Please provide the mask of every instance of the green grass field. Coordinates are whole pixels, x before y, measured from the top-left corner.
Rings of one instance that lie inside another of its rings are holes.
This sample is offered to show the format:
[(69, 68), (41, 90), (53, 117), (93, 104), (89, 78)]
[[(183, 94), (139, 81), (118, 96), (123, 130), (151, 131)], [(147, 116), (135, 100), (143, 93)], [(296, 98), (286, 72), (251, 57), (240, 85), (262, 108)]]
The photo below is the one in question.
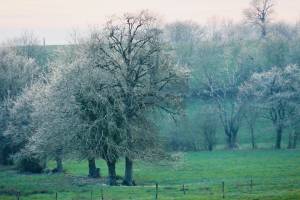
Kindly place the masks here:
[[(158, 199), (222, 199), (222, 180), (225, 184), (225, 199), (236, 199), (267, 200), (272, 199), (285, 200), (300, 200), (300, 150), (283, 150), (279, 151), (269, 150), (259, 150), (255, 151), (225, 151), (182, 153), (178, 162), (151, 163), (137, 162), (134, 170), (135, 175), (135, 179), (138, 186), (132, 187), (126, 187), (120, 186), (110, 187), (102, 184), (106, 179), (95, 180), (86, 178), (87, 170), (87, 162), (69, 161), (65, 163), (66, 173), (63, 175), (44, 174), (40, 175), (24, 174), (20, 174), (11, 168), (1, 167), (0, 178), (0, 200), (16, 200), (15, 192), (20, 191), (20, 200), (27, 200), (31, 199), (40, 200), (55, 200), (56, 191), (60, 200), (81, 200), (100, 199), (100, 192), (102, 187), (104, 199), (113, 199), (117, 200), (128, 199), (155, 199), (155, 184), (157, 181), (159, 185), (158, 192)], [(101, 168), (101, 172), (103, 176), (107, 176), (107, 169), (103, 161), (98, 161), (97, 165)], [(123, 174), (123, 162), (119, 162), (117, 169), (118, 176)], [(187, 189), (186, 194), (182, 191), (183, 183)], [(54, 163), (50, 163), (48, 167), (53, 167)], [(251, 178), (253, 182), (251, 189)]]

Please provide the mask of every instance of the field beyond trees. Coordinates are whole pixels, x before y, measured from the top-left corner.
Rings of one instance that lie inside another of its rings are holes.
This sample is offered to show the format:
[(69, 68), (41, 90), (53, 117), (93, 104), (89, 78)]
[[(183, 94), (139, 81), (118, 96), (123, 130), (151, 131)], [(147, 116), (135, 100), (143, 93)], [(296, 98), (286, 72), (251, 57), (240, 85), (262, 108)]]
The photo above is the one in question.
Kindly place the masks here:
[[(66, 173), (58, 175), (40, 174), (41, 175), (21, 174), (11, 168), (1, 167), (0, 174), (0, 200), (16, 200), (16, 192), (20, 192), (20, 199), (23, 200), (55, 200), (57, 191), (57, 198), (63, 200), (80, 200), (101, 199), (101, 189), (103, 192), (103, 198), (112, 200), (135, 199), (155, 199), (155, 183), (158, 182), (158, 199), (222, 199), (222, 183), (224, 180), (225, 186), (225, 199), (249, 199), (266, 200), (270, 199), (287, 200), (295, 200), (300, 199), (300, 150), (262, 150), (250, 151), (243, 150), (239, 151), (188, 152), (176, 155), (179, 160), (173, 163), (161, 163), (160, 165), (141, 162), (137, 162), (134, 169), (135, 177), (138, 186), (132, 187), (110, 187), (104, 184), (106, 179), (92, 179), (86, 178), (86, 172), (88, 167), (86, 162), (66, 161), (65, 166)], [(107, 177), (107, 170), (104, 160), (97, 160), (97, 165), (101, 168), (102, 177)], [(123, 162), (117, 162), (117, 174), (123, 177)], [(48, 167), (53, 167), (54, 163), (50, 163)], [(185, 192), (181, 189), (185, 185)], [(252, 180), (252, 190), (251, 187), (251, 178)]]

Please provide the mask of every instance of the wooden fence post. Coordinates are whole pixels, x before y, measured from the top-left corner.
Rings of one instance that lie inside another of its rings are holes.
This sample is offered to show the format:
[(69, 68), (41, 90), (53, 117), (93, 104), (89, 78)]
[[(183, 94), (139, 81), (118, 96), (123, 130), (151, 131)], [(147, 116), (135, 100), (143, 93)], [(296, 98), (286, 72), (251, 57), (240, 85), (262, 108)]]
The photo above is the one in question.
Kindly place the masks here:
[(17, 192), (16, 197), (17, 195), (17, 200), (20, 200), (20, 192)]
[(252, 193), (253, 187), (253, 178), (251, 176), (250, 185), (250, 193)]
[(158, 200), (158, 183), (156, 183), (156, 192), (155, 199)]
[(56, 192), (55, 196), (55, 200), (58, 200), (58, 193)]
[(224, 200), (225, 196), (225, 183), (226, 182), (222, 181), (222, 197)]
[(185, 185), (183, 183), (182, 188), (184, 196), (186, 194)]
[(104, 200), (103, 187), (101, 187), (101, 200)]
[(92, 200), (93, 200), (93, 191), (91, 191), (90, 198)]

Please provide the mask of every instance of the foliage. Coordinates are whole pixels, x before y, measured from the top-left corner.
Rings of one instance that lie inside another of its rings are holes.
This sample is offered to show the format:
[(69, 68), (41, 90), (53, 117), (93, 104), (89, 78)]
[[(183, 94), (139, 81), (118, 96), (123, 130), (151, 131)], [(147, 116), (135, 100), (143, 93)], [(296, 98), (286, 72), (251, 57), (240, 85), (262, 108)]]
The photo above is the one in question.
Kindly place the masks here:
[(18, 55), (16, 51), (12, 48), (4, 47), (0, 49), (0, 113), (0, 122), (1, 120), (0, 129), (0, 136), (1, 156), (0, 163), (7, 163), (8, 157), (11, 153), (15, 151), (11, 144), (12, 140), (3, 135), (3, 134), (7, 127), (9, 118), (9, 111), (13, 100), (21, 93), (23, 89), (26, 85), (30, 85), (37, 77), (39, 72), (39, 68), (33, 59), (28, 59), (22, 56)]

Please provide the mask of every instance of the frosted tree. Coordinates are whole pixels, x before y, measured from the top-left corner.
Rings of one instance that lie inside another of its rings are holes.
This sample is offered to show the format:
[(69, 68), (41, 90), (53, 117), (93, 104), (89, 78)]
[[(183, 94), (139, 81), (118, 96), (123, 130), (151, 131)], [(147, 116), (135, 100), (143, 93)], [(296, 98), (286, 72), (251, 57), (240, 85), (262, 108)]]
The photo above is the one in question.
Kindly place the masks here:
[(0, 122), (0, 159), (0, 163), (7, 164), (8, 160), (9, 154), (15, 151), (10, 145), (11, 142), (9, 138), (3, 135), (3, 134), (6, 129), (8, 124), (9, 114), (10, 107), (12, 106), (12, 102), (16, 99), (16, 97), (22, 93), (23, 89), (27, 86), (29, 87), (38, 77), (40, 67), (36, 63), (34, 59), (29, 58), (19, 55), (14, 47), (6, 46), (0, 47)]
[(262, 115), (266, 118), (272, 121), (274, 127), (276, 131), (276, 135), (275, 148), (280, 150), (281, 146), (282, 136), (284, 129), (289, 125), (290, 121), (297, 114), (296, 109), (299, 105), (300, 72), (299, 66), (295, 65), (289, 65), (284, 68), (277, 68), (275, 67), (270, 70), (266, 72), (258, 73), (253, 74), (250, 80), (241, 87), (241, 92), (250, 97), (254, 99), (261, 110), (263, 110)]

